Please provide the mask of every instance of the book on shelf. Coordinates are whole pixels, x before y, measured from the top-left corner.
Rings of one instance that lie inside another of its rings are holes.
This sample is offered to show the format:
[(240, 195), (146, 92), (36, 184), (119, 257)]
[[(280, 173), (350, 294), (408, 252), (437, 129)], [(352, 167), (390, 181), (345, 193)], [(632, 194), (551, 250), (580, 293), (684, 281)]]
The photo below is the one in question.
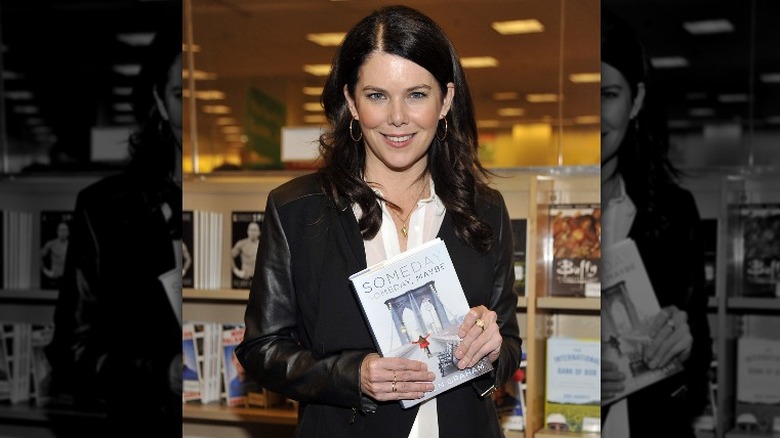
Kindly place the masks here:
[(40, 279), (40, 285), (41, 289), (59, 290), (60, 278), (64, 275), (65, 259), (74, 212), (70, 211), (40, 211), (40, 256), (41, 260)]
[(575, 338), (555, 336), (547, 339), (546, 360), (546, 382), (544, 412), (546, 428), (551, 430), (573, 432), (601, 432), (600, 408), (601, 393), (600, 388), (600, 341), (596, 339)]
[(10, 372), (9, 377), (9, 398), (11, 403), (17, 403), (29, 401), (32, 395), (31, 389), (32, 351), (32, 325), (28, 323), (5, 323), (0, 326), (0, 338), (5, 345), (5, 350), (7, 362), (7, 367)]
[(232, 211), (231, 216), (231, 287), (234, 289), (249, 289), (254, 272), (256, 255), (257, 255), (262, 222), (264, 217), (264, 212), (260, 211)]
[(226, 405), (231, 407), (236, 406), (246, 406), (248, 403), (247, 396), (249, 392), (262, 392), (262, 389), (246, 376), (245, 371), (235, 355), (235, 348), (243, 340), (245, 329), (244, 323), (226, 324), (222, 324), (222, 368), (224, 379), (224, 400)]
[(552, 264), (550, 271), (550, 283), (549, 295), (554, 296), (585, 297), (599, 297), (601, 292), (600, 281), (601, 248), (600, 243), (600, 220), (601, 210), (599, 204), (557, 204), (551, 206), (549, 210), (550, 234), (549, 242)]
[(3, 324), (0, 324), (0, 402), (10, 400), (11, 390), (11, 365), (10, 356), (5, 336), (5, 329)]
[(193, 210), (193, 248), (192, 248), (194, 287), (198, 289), (217, 289), (221, 288), (222, 275), (223, 233), (224, 219), (222, 213), (209, 211)]
[(605, 250), (602, 262), (602, 294), (601, 325), (602, 359), (614, 362), (626, 377), (624, 391), (609, 399), (602, 400), (602, 404), (608, 404), (618, 400), (642, 388), (682, 371), (682, 364), (676, 359), (659, 368), (650, 368), (644, 358), (645, 347), (651, 342), (650, 329), (651, 322), (661, 310), (659, 304), (635, 242), (628, 238), (616, 243)]
[(514, 289), (518, 296), (525, 296), (525, 283), (526, 261), (527, 237), (527, 219), (511, 219), (511, 224), (513, 236), (514, 260), (514, 266), (515, 278)]
[(197, 355), (195, 348), (195, 331), (194, 324), (186, 322), (182, 326), (182, 359), (183, 363), (182, 368), (183, 402), (199, 401), (201, 396), (201, 368), (199, 365)]
[(194, 287), (194, 271), (196, 267), (193, 257), (194, 245), (194, 232), (193, 211), (189, 210), (184, 210), (182, 213), (182, 287), (186, 288), (190, 288)]
[(54, 324), (31, 324), (31, 384), (31, 397), (34, 399), (36, 406), (45, 406), (49, 404), (51, 397), (50, 388), (52, 368), (46, 356), (44, 349), (53, 340), (54, 328)]
[(493, 366), (486, 357), (473, 366), (462, 370), (458, 369), (454, 352), (459, 343), (458, 330), (459, 326), (470, 309), (445, 243), (437, 238), (356, 273), (349, 278), (380, 355), (418, 360), (428, 364), (428, 370), (435, 373), (434, 390), (425, 394), (421, 399), (399, 401), (404, 408), (411, 407), (492, 370)]
[(2, 287), (10, 289), (28, 289), (32, 287), (32, 259), (33, 249), (35, 245), (33, 241), (33, 214), (25, 211), (2, 210), (2, 268), (3, 272), (1, 276), (3, 281)]
[(522, 359), (519, 367), (513, 375), (511, 380), (505, 384), (499, 387), (493, 392), (492, 397), (498, 415), (502, 430), (506, 433), (512, 431), (525, 431), (526, 420), (525, 385), (526, 365), (525, 352), (523, 352)]
[(773, 339), (746, 337), (738, 337), (737, 342), (737, 364), (735, 416), (737, 425), (740, 429), (754, 433), (761, 433), (780, 432), (780, 385), (780, 340)]
[(744, 204), (739, 207), (739, 211), (741, 227), (741, 235), (743, 243), (742, 296), (751, 297), (780, 297), (780, 246), (776, 244), (780, 227), (780, 204)]

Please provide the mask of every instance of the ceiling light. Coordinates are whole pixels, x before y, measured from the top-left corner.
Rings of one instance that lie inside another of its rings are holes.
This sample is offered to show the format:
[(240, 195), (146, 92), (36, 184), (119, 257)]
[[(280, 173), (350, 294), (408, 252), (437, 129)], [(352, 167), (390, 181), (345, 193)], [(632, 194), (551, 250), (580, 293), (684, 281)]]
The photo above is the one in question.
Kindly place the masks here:
[(320, 103), (318, 102), (308, 102), (303, 105), (305, 111), (316, 112), (320, 112), (324, 111), (324, 109)]
[(229, 114), (231, 111), (229, 106), (223, 105), (204, 105), (202, 108), (203, 112), (207, 114)]
[[(217, 78), (216, 73), (211, 73), (199, 70), (195, 70), (193, 76), (194, 80), (213, 80)], [(182, 70), (182, 79), (189, 79), (189, 70)]]
[(319, 45), (327, 47), (340, 45), (346, 35), (346, 32), (332, 32), (328, 33), (310, 33), (306, 35), (306, 39), (315, 43)]
[[(197, 99), (210, 101), (211, 100), (223, 100), (227, 97), (224, 92), (217, 90), (203, 90), (199, 91), (195, 91), (195, 95)], [(190, 97), (189, 90), (183, 88), (183, 97)]]
[(117, 73), (126, 76), (136, 76), (140, 72), (141, 68), (141, 64), (122, 64), (120, 65), (113, 65), (112, 70)]
[(596, 72), (592, 72), (590, 73), (573, 73), (569, 75), (569, 80), (574, 83), (600, 83), (601, 78), (600, 73)]
[(714, 115), (715, 113), (714, 109), (710, 108), (693, 108), (689, 110), (689, 115), (697, 117), (705, 117)]
[(117, 40), (131, 46), (135, 47), (144, 46), (148, 46), (152, 41), (155, 35), (154, 33), (150, 32), (140, 32), (136, 33), (121, 33), (116, 35)]
[(322, 93), (324, 89), (323, 87), (304, 87), (302, 92), (306, 95), (313, 96), (320, 96)]
[(128, 102), (119, 102), (114, 104), (113, 103), (112, 107), (114, 111), (121, 112), (132, 112), (133, 110), (132, 104)]
[(127, 114), (120, 114), (112, 116), (112, 119), (115, 124), (134, 124), (136, 121), (134, 117), (134, 116)]
[(540, 32), (544, 32), (544, 25), (536, 19), (526, 19), (522, 20), (515, 20), (494, 22), (490, 25), (495, 31), (502, 35), (506, 35), (523, 34)]
[(687, 59), (683, 57), (655, 57), (651, 59), (651, 63), (653, 67), (658, 68), (674, 68), (687, 67), (689, 64)]
[(303, 66), (304, 71), (313, 75), (318, 76), (326, 76), (330, 73), (331, 65), (329, 64), (308, 64)]
[(237, 126), (224, 126), (220, 128), (220, 132), (224, 134), (240, 134), (244, 131), (241, 127)]
[(11, 100), (29, 100), (33, 99), (33, 94), (31, 91), (23, 90), (9, 90), (5, 92), (5, 97)]
[(51, 128), (48, 126), (42, 125), (38, 125), (40, 126), (35, 126), (31, 128), (30, 127), (30, 132), (37, 134), (46, 134), (51, 133)]
[(478, 120), (477, 123), (477, 127), (480, 128), (495, 128), (499, 127), (500, 123), (498, 120)]
[(461, 58), (461, 63), (464, 68), (481, 68), (498, 67), (498, 60), (492, 57), (484, 56), (486, 57), (469, 57)]
[(43, 119), (39, 117), (31, 117), (26, 120), (26, 124), (29, 126), (33, 126), (43, 124), (45, 123), (44, 119)]
[[(201, 47), (199, 45), (195, 44), (192, 45), (193, 53), (197, 53), (201, 51)], [(183, 43), (182, 46), (182, 50), (185, 52), (189, 51), (189, 46), (187, 43)]]
[(768, 73), (766, 74), (762, 74), (760, 78), (762, 82), (767, 83), (780, 83), (780, 73)]
[(519, 98), (519, 93), (517, 92), (498, 92), (493, 94), (493, 99), (499, 101), (511, 100), (515, 100)]
[(244, 136), (240, 134), (228, 134), (224, 136), (224, 139), (229, 142), (242, 142)]
[(683, 27), (690, 33), (694, 35), (698, 35), (722, 33), (733, 32), (734, 28), (733, 24), (727, 19), (715, 19), (713, 20), (707, 20), (688, 22), (683, 23)]
[(574, 118), (574, 122), (577, 124), (596, 124), (600, 123), (600, 116), (596, 115), (587, 115), (585, 116), (578, 116)]
[(525, 99), (529, 102), (534, 103), (542, 103), (557, 102), (559, 98), (557, 94), (551, 93), (540, 93), (536, 94), (527, 94)]
[(18, 105), (13, 107), (13, 112), (17, 114), (37, 114), (39, 113), (39, 109), (37, 106), (31, 105)]
[(326, 117), (323, 115), (305, 115), (303, 119), (305, 123), (323, 123), (327, 121)]
[(506, 117), (521, 116), (525, 114), (525, 110), (521, 108), (499, 108), (496, 113), (500, 116)]
[(220, 126), (229, 125), (234, 125), (236, 124), (236, 120), (234, 118), (230, 117), (220, 117), (216, 119), (216, 124)]
[(747, 94), (743, 94), (739, 93), (740, 94), (722, 94), (718, 96), (718, 101), (724, 103), (736, 103), (747, 102), (748, 98)]
[(132, 91), (133, 91), (132, 87), (113, 87), (112, 90), (112, 94), (119, 96), (128, 96), (132, 95)]

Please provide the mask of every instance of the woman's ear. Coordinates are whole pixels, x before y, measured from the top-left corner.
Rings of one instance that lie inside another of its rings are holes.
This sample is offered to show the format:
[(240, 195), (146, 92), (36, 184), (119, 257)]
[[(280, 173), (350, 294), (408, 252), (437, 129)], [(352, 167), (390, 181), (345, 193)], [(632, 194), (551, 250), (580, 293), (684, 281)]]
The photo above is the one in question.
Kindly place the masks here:
[(443, 99), (443, 104), (441, 112), (441, 118), (446, 117), (451, 108), (454, 98), (455, 88), (454, 83), (450, 82), (447, 85), (447, 89), (446, 94)]
[(357, 119), (357, 114), (358, 114), (355, 102), (349, 92), (348, 86), (346, 83), (343, 88), (343, 92), (346, 100), (347, 101), (350, 112), (352, 115), (353, 119)]
[(634, 119), (642, 108), (646, 92), (644, 82), (637, 83), (637, 93), (633, 101), (631, 110), (630, 115), (630, 119)]
[(156, 87), (153, 86), (152, 89), (153, 94), (158, 110), (160, 113), (162, 118), (167, 121), (169, 120), (169, 116), (165, 105), (158, 93)]

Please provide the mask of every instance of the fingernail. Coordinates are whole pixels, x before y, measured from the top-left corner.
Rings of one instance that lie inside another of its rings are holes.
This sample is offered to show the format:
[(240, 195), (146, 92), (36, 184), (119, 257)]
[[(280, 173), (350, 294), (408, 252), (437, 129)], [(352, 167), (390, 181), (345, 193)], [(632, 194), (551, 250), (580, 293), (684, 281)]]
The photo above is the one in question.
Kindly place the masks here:
[(428, 379), (430, 380), (434, 380), (435, 378), (435, 374), (433, 372), (429, 372), (428, 375)]
[(457, 365), (459, 369), (461, 369), (465, 368), (466, 362), (464, 360), (460, 360)]
[(461, 359), (464, 353), (463, 354), (462, 350), (456, 350), (455, 355), (455, 356), (457, 359)]

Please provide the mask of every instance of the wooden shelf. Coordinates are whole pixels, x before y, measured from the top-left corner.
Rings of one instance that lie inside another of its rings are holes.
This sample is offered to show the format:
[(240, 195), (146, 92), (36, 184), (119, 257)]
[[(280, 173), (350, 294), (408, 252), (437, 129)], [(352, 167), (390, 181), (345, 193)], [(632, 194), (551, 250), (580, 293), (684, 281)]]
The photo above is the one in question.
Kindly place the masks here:
[(569, 297), (538, 297), (536, 300), (536, 307), (542, 309), (565, 310), (591, 310), (598, 311), (601, 307), (601, 298), (595, 298)]
[(735, 429), (726, 432), (725, 437), (728, 438), (780, 438), (780, 432), (751, 432), (741, 431)]
[(220, 405), (184, 404), (182, 416), (183, 419), (198, 420), (206, 420), (224, 422), (253, 422), (270, 424), (293, 425), (297, 425), (297, 411), (290, 409), (229, 407)]
[(58, 290), (27, 289), (0, 289), (0, 301), (6, 302), (7, 301), (32, 301), (51, 302), (56, 301), (58, 294)]
[(527, 307), (527, 303), (528, 301), (526, 296), (519, 296), (517, 302), (517, 308), (520, 309), (526, 309)]
[(94, 420), (101, 420), (106, 418), (105, 413), (96, 411), (81, 411), (62, 408), (40, 407), (24, 403), (11, 404), (6, 402), (0, 405), (0, 420), (20, 420), (24, 421), (45, 423), (55, 416), (63, 418), (71, 417), (75, 419)]
[(765, 298), (761, 297), (732, 297), (727, 299), (727, 306), (729, 310), (780, 310), (780, 298), (773, 298), (769, 297)]
[(242, 301), (244, 302), (248, 300), (249, 293), (249, 289), (198, 289), (184, 288), (182, 297), (184, 301), (191, 300), (204, 300), (227, 301)]
[(550, 438), (571, 437), (594, 438), (598, 438), (601, 436), (600, 433), (596, 433), (590, 432), (587, 433), (583, 432), (573, 432), (555, 431), (546, 429), (542, 429), (533, 434), (534, 438)]

